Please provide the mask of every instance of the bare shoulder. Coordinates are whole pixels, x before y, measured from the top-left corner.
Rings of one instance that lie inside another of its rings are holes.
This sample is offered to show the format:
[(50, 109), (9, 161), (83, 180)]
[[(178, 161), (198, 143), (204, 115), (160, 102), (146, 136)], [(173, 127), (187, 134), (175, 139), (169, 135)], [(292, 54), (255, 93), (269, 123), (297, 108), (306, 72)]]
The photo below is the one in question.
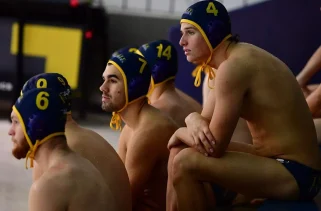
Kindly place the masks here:
[(171, 136), (167, 131), (162, 133), (162, 129), (159, 129), (151, 127), (147, 127), (144, 129), (138, 129), (140, 130), (134, 132), (132, 137), (129, 141), (127, 145), (128, 151), (134, 152), (137, 154), (145, 155), (150, 154), (156, 157), (162, 157), (166, 155), (167, 156), (168, 155), (167, 144)]
[(223, 62), (218, 69), (216, 79), (216, 85), (223, 86), (221, 85), (233, 86), (230, 88), (237, 88), (232, 85), (239, 86), (244, 86), (248, 85), (255, 75), (258, 69), (254, 68), (255, 63), (252, 61), (245, 58), (243, 58), (239, 55), (232, 55), (229, 59)]
[(151, 147), (153, 146), (158, 147), (162, 147), (166, 148), (168, 142), (173, 133), (177, 130), (178, 127), (173, 120), (168, 117), (160, 112), (157, 112), (156, 114), (147, 118), (142, 122), (140, 127), (136, 129), (134, 133), (133, 131), (131, 142), (138, 146), (140, 145), (144, 147)]
[(52, 210), (65, 210), (68, 206), (69, 201), (72, 194), (72, 186), (71, 182), (66, 175), (65, 172), (60, 172), (56, 171), (52, 172), (50, 171), (44, 173), (37, 181), (33, 183), (30, 189), (29, 196), (29, 211)]
[(87, 128), (81, 127), (82, 133), (83, 134), (88, 136), (92, 136), (90, 137), (97, 139), (104, 141), (108, 141), (106, 139), (96, 132), (92, 130)]
[(100, 144), (100, 146), (105, 145), (109, 145), (109, 143), (106, 139), (96, 132), (88, 128), (87, 128), (79, 126), (75, 129), (75, 128), (70, 129), (66, 134), (68, 145), (70, 145), (72, 147), (82, 147), (88, 145), (83, 143), (85, 142), (88, 143), (90, 142), (94, 142), (96, 144)]
[(134, 133), (132, 138), (134, 139), (138, 138), (142, 138), (142, 140), (146, 140), (147, 141), (151, 139), (156, 140), (154, 141), (158, 140), (167, 139), (167, 138), (172, 136), (172, 135), (177, 129), (178, 128), (176, 124), (172, 121), (164, 122), (157, 124), (158, 119), (155, 124), (155, 122), (154, 122), (147, 126), (147, 125), (143, 128), (141, 128)]
[(72, 185), (69, 180), (73, 179), (72, 178), (72, 173), (73, 169), (64, 164), (59, 166), (57, 165), (48, 169), (40, 178), (37, 182), (32, 185), (35, 185), (37, 187), (49, 187), (64, 188), (64, 189), (68, 188)]

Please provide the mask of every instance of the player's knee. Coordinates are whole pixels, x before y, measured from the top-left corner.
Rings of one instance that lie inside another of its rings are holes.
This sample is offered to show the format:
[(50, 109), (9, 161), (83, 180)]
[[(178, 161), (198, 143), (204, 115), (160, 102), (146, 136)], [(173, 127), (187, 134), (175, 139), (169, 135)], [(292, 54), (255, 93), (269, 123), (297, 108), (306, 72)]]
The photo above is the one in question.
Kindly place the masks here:
[(173, 171), (173, 181), (174, 185), (178, 183), (181, 179), (187, 175), (187, 174), (192, 175), (191, 172), (194, 170), (195, 166), (195, 156), (197, 152), (193, 149), (191, 148), (187, 148), (182, 150), (174, 157), (172, 169)]
[(176, 157), (177, 154), (181, 151), (186, 148), (188, 148), (188, 146), (184, 144), (180, 144), (180, 145), (175, 146), (170, 149), (170, 157)]

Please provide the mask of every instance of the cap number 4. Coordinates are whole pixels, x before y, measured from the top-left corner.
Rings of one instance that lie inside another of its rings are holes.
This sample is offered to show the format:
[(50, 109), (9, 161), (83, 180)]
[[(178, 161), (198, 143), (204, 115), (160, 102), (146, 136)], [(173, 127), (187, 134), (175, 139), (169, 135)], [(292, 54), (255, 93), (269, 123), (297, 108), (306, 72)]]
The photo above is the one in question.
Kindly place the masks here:
[(218, 15), (218, 11), (215, 6), (213, 2), (209, 2), (209, 3), (206, 10), (207, 13), (213, 13), (216, 17)]

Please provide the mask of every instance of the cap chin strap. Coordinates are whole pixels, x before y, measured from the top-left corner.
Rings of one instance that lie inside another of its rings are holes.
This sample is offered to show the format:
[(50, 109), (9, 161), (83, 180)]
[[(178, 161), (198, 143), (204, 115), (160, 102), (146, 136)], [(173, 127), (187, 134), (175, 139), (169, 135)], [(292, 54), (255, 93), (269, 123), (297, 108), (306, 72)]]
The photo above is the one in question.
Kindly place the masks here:
[(32, 148), (30, 145), (30, 150), (28, 152), (26, 156), (26, 160), (25, 165), (26, 169), (28, 169), (28, 160), (30, 157), (30, 168), (33, 168), (33, 162), (35, 155), (35, 153), (37, 149), (40, 144), (40, 141), (38, 140), (36, 140), (36, 142), (34, 146)]
[(125, 104), (123, 108), (116, 112), (114, 112), (112, 113), (112, 117), (110, 123), (110, 128), (116, 131), (120, 130), (121, 132), (122, 128), (122, 120), (120, 115), (120, 111), (121, 112), (129, 105), (143, 98), (148, 97), (145, 95), (143, 96), (142, 96), (130, 102)]
[(114, 112), (112, 113), (112, 117), (110, 123), (110, 128), (113, 130), (117, 131), (122, 129), (122, 121), (119, 113), (125, 109), (128, 105), (130, 103), (127, 103), (123, 108), (116, 112)]
[(26, 156), (26, 160), (25, 165), (26, 169), (28, 169), (28, 159), (30, 159), (30, 168), (33, 168), (33, 163), (35, 156), (35, 154), (40, 145), (44, 143), (50, 139), (51, 138), (56, 136), (65, 135), (65, 133), (63, 132), (57, 132), (50, 135), (49, 135), (40, 141), (38, 140), (37, 139), (34, 145), (30, 144), (29, 143), (30, 148)]
[[(208, 86), (211, 90), (212, 89), (215, 87), (211, 87), (209, 81), (209, 80), (213, 80), (215, 77), (215, 73), (211, 66), (210, 66), (207, 64), (211, 61), (213, 54), (213, 52), (220, 46), (225, 42), (223, 41), (225, 41), (233, 35), (229, 34), (213, 49), (212, 49), (209, 57), (206, 62), (201, 65), (199, 65), (193, 70), (192, 75), (194, 77), (195, 77), (194, 85), (195, 87), (199, 87), (201, 83), (201, 74), (203, 71), (207, 74), (209, 75), (208, 80)], [(211, 48), (210, 45), (209, 47)]]

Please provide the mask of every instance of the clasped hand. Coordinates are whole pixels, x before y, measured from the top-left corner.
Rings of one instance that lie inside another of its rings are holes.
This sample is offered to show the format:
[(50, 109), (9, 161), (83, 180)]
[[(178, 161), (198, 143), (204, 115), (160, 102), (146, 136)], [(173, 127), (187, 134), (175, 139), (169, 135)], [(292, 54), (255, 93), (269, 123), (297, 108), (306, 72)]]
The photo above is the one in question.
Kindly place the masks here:
[(215, 147), (215, 140), (209, 128), (209, 124), (208, 120), (203, 117), (198, 113), (194, 112), (187, 116), (185, 120), (187, 127), (183, 127), (178, 129), (173, 135), (170, 140), (168, 144), (169, 149), (183, 142), (187, 145), (194, 148), (206, 156), (213, 155)]

